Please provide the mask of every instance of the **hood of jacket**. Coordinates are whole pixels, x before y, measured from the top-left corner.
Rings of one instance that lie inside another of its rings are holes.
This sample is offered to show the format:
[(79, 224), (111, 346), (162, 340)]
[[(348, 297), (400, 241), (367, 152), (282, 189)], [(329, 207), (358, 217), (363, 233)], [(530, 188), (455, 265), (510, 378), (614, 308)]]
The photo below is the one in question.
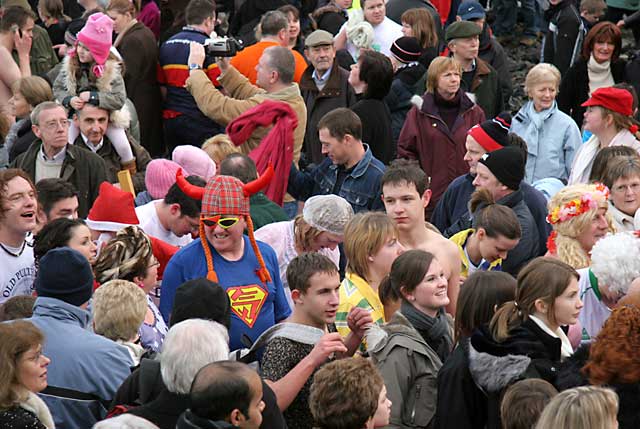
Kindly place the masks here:
[(33, 310), (33, 316), (52, 318), (53, 319), (63, 322), (75, 324), (83, 328), (87, 328), (90, 320), (90, 315), (89, 311), (83, 309), (55, 298), (45, 297), (38, 297), (35, 302)]

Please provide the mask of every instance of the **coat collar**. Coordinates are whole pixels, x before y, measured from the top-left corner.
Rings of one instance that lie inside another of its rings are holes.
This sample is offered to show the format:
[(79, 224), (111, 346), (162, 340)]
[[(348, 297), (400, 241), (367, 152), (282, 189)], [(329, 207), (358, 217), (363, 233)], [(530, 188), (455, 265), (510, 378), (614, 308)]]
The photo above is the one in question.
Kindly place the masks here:
[(318, 96), (336, 97), (340, 95), (342, 76), (341, 69), (336, 59), (334, 59), (328, 80), (323, 89), (319, 91), (312, 76), (315, 69), (312, 65), (308, 66), (301, 78), (300, 83), (300, 90), (318, 92)]
[[(354, 178), (358, 178), (365, 174), (372, 160), (373, 156), (368, 144), (362, 143), (365, 148), (365, 153), (363, 157), (356, 165), (350, 175), (350, 176)], [(338, 165), (332, 163), (328, 168), (333, 171), (337, 170)]]

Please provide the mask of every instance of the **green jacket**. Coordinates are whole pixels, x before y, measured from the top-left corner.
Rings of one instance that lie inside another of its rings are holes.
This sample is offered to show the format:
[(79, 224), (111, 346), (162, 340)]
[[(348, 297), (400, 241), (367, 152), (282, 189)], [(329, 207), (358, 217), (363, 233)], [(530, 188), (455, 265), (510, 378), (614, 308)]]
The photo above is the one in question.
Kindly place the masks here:
[(485, 114), (486, 118), (493, 118), (503, 111), (505, 108), (501, 86), (498, 75), (495, 69), (487, 63), (479, 58), (476, 58), (476, 72), (473, 79), (470, 92), (474, 94), (476, 98), (475, 102), (482, 108)]
[[(46, 30), (36, 24), (33, 30), (33, 37), (32, 46), (30, 52), (30, 65), (32, 75), (43, 75), (50, 71), (59, 62), (57, 55), (52, 46), (51, 40)], [(16, 64), (19, 64), (17, 52), (13, 50), (12, 55)]]
[(283, 209), (279, 206), (270, 200), (268, 198), (263, 192), (258, 192), (250, 197), (250, 213), (254, 226), (254, 230), (257, 230), (263, 226), (272, 223), (289, 220)]

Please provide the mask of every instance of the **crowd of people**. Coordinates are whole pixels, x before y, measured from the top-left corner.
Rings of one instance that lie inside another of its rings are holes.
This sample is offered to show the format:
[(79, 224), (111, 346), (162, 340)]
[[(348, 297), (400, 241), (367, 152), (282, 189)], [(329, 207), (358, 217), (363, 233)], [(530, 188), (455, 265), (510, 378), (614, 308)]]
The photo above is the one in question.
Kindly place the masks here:
[[(472, 0), (220, 0), (1, 0), (0, 15), (0, 427), (10, 429), (162, 428), (323, 429), (421, 428), (444, 429), (628, 429), (640, 427), (640, 211), (639, 55), (622, 51), (622, 34), (628, 28), (640, 48), (640, 5), (624, 0), (552, 0), (548, 2), (497, 0), (488, 5)], [(528, 99), (519, 106), (508, 51), (539, 47), (539, 62), (527, 71), (523, 89)]]

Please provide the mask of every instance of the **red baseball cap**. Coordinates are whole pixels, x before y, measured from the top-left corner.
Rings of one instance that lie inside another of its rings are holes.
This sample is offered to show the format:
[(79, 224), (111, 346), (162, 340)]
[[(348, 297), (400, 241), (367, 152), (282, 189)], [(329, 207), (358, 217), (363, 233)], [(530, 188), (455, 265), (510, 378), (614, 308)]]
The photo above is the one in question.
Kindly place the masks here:
[(612, 87), (607, 87), (603, 88), (600, 88), (593, 92), (588, 100), (581, 105), (582, 107), (595, 106), (600, 106), (621, 114), (627, 116), (631, 116), (633, 113), (633, 98), (630, 92), (626, 90)]

